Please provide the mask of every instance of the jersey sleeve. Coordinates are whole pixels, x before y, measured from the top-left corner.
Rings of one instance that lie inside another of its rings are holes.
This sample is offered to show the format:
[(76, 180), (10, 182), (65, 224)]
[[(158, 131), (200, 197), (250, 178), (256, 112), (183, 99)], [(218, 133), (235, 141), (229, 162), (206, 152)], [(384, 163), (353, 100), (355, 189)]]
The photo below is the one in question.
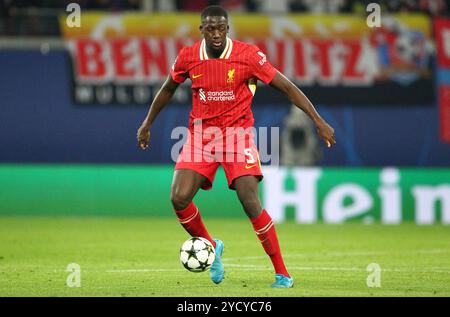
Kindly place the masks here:
[(257, 78), (266, 84), (269, 84), (274, 78), (278, 71), (268, 60), (265, 54), (256, 46), (252, 45), (250, 49), (249, 59), (249, 63), (251, 75)]
[(179, 53), (173, 65), (172, 66), (170, 74), (171, 74), (172, 79), (176, 82), (180, 84), (184, 82), (188, 77), (187, 63), (186, 60), (185, 48), (183, 48)]

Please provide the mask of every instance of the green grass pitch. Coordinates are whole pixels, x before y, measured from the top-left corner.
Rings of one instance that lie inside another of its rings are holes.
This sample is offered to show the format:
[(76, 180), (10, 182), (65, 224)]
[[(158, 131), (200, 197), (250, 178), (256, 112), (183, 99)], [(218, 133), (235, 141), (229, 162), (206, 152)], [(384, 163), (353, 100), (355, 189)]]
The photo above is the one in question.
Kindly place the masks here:
[[(250, 223), (245, 219), (228, 220), (204, 219), (211, 233), (225, 242), (224, 262), (226, 271), (225, 280), (219, 285), (212, 284), (207, 273), (191, 273), (184, 269), (178, 259), (178, 249), (188, 236), (175, 218), (55, 218), (29, 217), (0, 217), (0, 296), (156, 296), (161, 297), (184, 296), (238, 296), (287, 297), (321, 296), (450, 296), (450, 228), (441, 225), (427, 226), (418, 226), (411, 224), (392, 226), (354, 224), (336, 225), (300, 225), (290, 222), (276, 225), (277, 231), (287, 267), (296, 281), (293, 289), (269, 289), (274, 277), (272, 267), (253, 231)], [(68, 263), (78, 263), (81, 269), (81, 286), (72, 288), (66, 285), (66, 280), (70, 273), (66, 270)], [(366, 270), (369, 263), (377, 263), (381, 268), (380, 287), (368, 288), (366, 281), (369, 274)]]

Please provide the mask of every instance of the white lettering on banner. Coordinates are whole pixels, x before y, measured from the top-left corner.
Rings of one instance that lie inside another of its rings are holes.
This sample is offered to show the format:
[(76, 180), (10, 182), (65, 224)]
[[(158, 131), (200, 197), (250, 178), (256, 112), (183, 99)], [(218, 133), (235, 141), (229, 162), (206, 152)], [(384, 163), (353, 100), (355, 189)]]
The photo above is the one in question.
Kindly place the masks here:
[(111, 102), (113, 98), (113, 88), (109, 86), (104, 86), (106, 87), (99, 87), (96, 91), (96, 97), (99, 103), (102, 104), (106, 104)]
[[(135, 103), (150, 103), (157, 92), (157, 89), (151, 89), (147, 86), (137, 85), (130, 86), (110, 85), (103, 86), (87, 85), (82, 84), (75, 87), (75, 99), (78, 103), (87, 104), (97, 102), (104, 104), (115, 102), (124, 105), (128, 105), (132, 99)], [(186, 102), (190, 99), (186, 89), (178, 88), (173, 98), (179, 102)]]
[(435, 223), (436, 209), (436, 204), (439, 200), (441, 203), (441, 218), (442, 223), (446, 224), (450, 224), (450, 185), (430, 186), (413, 186), (412, 192), (415, 198), (416, 204), (415, 217), (416, 215), (416, 223), (421, 224), (431, 224)]
[[(369, 192), (362, 187), (356, 184), (348, 184), (346, 183), (335, 187), (329, 192), (324, 201), (324, 209), (323, 214), (325, 222), (338, 224), (343, 222), (348, 219), (364, 213), (370, 210), (373, 205), (373, 200)], [(344, 205), (344, 201), (347, 197), (352, 199), (352, 205)]]
[(75, 90), (75, 97), (77, 101), (77, 102), (86, 103), (92, 102), (93, 98), (94, 98), (93, 94), (93, 90), (92, 87), (88, 86), (83, 86), (79, 85), (81, 86), (77, 86)]
[[(338, 85), (367, 86), (373, 83), (380, 70), (375, 50), (365, 37), (356, 39), (303, 39), (299, 40), (270, 38), (258, 43), (266, 49), (266, 54), (259, 51), (257, 56), (262, 58), (258, 61), (262, 66), (268, 60), (288, 77), (300, 84), (310, 85), (316, 82), (327, 85)], [(94, 84), (98, 85), (104, 83), (127, 84), (154, 84), (163, 82), (167, 77), (174, 58), (178, 52), (190, 39), (124, 37), (107, 40), (94, 38), (81, 38), (67, 42), (67, 46), (72, 55), (76, 82), (80, 84)], [(211, 96), (215, 98), (221, 96)]]
[[(136, 102), (140, 103), (144, 103), (149, 101), (152, 97), (152, 95), (147, 87), (143, 86), (134, 86), (133, 89), (133, 97)], [(176, 92), (174, 97), (178, 96), (176, 95), (182, 92), (184, 90), (178, 89)]]
[(131, 102), (130, 96), (127, 93), (125, 87), (120, 87), (120, 86), (115, 89), (115, 93), (116, 97), (118, 103), (123, 104), (127, 104)]
[(317, 181), (321, 175), (321, 169), (317, 168), (299, 168), (291, 171), (296, 183), (296, 190), (288, 192), (284, 191), (284, 184), (288, 171), (284, 168), (272, 168), (268, 167), (264, 169), (264, 174), (267, 180), (263, 188), (265, 201), (264, 203), (274, 222), (280, 222), (285, 220), (285, 215), (284, 210), (286, 206), (296, 206), (296, 221), (300, 223), (315, 223), (317, 220)]
[[(363, 220), (368, 223), (377, 220), (384, 224), (400, 224), (404, 219), (403, 200), (409, 200), (405, 203), (409, 206), (413, 206), (414, 210), (407, 210), (406, 214), (413, 213), (417, 224), (433, 224), (437, 222), (444, 224), (450, 224), (450, 184), (446, 182), (434, 185), (419, 185), (411, 186), (409, 190), (401, 187), (401, 174), (399, 169), (390, 167), (380, 170), (379, 178), (380, 184), (378, 188), (371, 187), (367, 188), (362, 184), (341, 182), (320, 193), (323, 198), (323, 204), (319, 203), (318, 188), (323, 176), (322, 168), (296, 168), (292, 169), (269, 166), (263, 166), (263, 172), (265, 176), (263, 191), (263, 204), (276, 222), (285, 221), (285, 207), (295, 207), (295, 218), (298, 223), (316, 223), (321, 212), (325, 223), (341, 223), (360, 215), (367, 213)], [(285, 184), (289, 177), (293, 177), (294, 189), (290, 190), (285, 190)], [(378, 218), (375, 208), (379, 206), (380, 210), (380, 217)], [(351, 204), (346, 204), (345, 199), (351, 200)], [(371, 180), (367, 178), (365, 182), (370, 185)]]
[(380, 181), (383, 186), (377, 191), (381, 199), (381, 219), (383, 223), (388, 224), (397, 224), (401, 223), (402, 213), (402, 202), (401, 189), (397, 186), (400, 178), (400, 174), (398, 169), (394, 168), (386, 168), (381, 171), (380, 177)]

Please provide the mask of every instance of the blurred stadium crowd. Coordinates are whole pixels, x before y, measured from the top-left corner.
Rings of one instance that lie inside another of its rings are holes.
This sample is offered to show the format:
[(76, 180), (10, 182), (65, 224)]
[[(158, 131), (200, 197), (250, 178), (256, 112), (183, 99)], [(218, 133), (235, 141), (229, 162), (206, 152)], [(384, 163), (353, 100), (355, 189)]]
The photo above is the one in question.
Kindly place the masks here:
[(299, 13), (305, 12), (318, 14), (325, 13), (329, 14), (342, 13), (365, 14), (365, 9), (368, 3), (379, 3), (382, 7), (383, 12), (425, 12), (433, 16), (442, 15), (449, 15), (450, 9), (450, 0), (275, 0), (174, 0), (61, 0), (1, 0), (0, 5), (0, 35), (13, 35), (46, 36), (59, 35), (57, 16), (66, 8), (69, 3), (78, 3), (83, 10), (98, 10), (115, 12), (126, 11), (167, 12), (185, 11), (196, 12), (201, 11), (206, 5), (216, 4), (221, 5), (231, 12), (245, 12), (279, 14), (294, 12)]

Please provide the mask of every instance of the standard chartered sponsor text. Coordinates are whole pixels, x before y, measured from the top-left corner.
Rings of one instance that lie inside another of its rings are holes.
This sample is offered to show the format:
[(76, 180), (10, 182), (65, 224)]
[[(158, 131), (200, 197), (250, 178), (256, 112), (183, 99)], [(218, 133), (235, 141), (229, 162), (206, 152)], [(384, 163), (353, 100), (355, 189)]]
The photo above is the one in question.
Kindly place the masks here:
[(211, 91), (207, 92), (207, 100), (210, 101), (231, 101), (235, 100), (235, 98), (234, 91)]

